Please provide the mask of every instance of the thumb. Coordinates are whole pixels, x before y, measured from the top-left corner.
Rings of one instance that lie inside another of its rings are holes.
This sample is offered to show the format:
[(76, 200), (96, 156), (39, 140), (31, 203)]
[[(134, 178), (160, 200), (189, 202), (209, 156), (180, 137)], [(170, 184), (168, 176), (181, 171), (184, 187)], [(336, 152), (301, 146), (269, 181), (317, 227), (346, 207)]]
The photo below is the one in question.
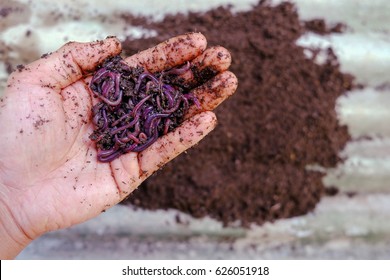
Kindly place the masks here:
[(83, 77), (87, 73), (92, 71), (108, 57), (119, 54), (121, 51), (121, 44), (115, 37), (111, 37), (104, 40), (86, 43), (70, 42), (66, 44), (58, 50), (50, 54), (43, 55), (40, 59), (26, 66), (25, 69), (31, 71), (35, 75), (24, 75), (26, 82), (31, 82), (31, 84), (36, 84), (38, 80), (41, 85), (57, 90), (60, 90), (70, 85)]

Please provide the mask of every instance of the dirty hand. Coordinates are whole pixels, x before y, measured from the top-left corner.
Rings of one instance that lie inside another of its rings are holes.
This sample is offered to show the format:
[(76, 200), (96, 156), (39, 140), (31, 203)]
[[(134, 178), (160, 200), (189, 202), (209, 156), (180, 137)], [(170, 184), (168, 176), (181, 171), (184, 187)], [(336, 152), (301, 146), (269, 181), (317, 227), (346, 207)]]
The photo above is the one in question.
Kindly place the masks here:
[[(194, 33), (173, 38), (154, 47), (127, 58), (127, 63), (132, 66), (141, 65), (152, 72), (161, 71), (181, 64), (191, 59), (199, 71), (210, 67), (219, 72), (216, 76), (193, 90), (201, 104), (201, 108), (193, 107), (183, 124), (175, 130), (162, 137), (142, 153), (128, 153), (109, 163), (102, 163), (97, 160), (95, 147), (89, 136), (94, 129), (91, 120), (91, 108), (96, 101), (88, 87), (91, 72), (105, 59), (121, 52), (121, 46), (117, 39), (113, 38), (91, 43), (69, 43), (52, 54), (43, 55), (42, 58), (26, 66), (20, 66), (9, 78), (6, 90), (0, 101), (0, 129), (1, 133), (0, 156), (0, 258), (13, 258), (32, 240), (46, 232), (67, 227), (88, 220), (124, 199), (144, 180), (160, 167), (199, 141), (216, 126), (216, 117), (211, 111), (235, 91), (237, 84), (236, 76), (227, 70), (230, 64), (230, 55), (223, 47), (213, 47), (206, 50), (206, 40), (202, 34)], [(183, 77), (188, 81), (195, 80), (190, 69)]]

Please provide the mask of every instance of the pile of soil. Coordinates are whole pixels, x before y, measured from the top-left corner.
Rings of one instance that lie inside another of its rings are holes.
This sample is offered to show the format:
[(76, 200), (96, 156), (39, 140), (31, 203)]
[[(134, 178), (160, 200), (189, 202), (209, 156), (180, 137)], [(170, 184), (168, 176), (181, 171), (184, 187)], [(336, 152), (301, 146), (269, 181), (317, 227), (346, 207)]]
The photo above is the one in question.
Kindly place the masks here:
[[(341, 161), (338, 154), (350, 138), (346, 127), (339, 125), (335, 110), (335, 100), (353, 87), (353, 76), (341, 73), (337, 59), (330, 48), (325, 64), (319, 65), (313, 61), (318, 50), (308, 50), (296, 45), (295, 41), (305, 32), (312, 31), (323, 34), (342, 31), (341, 25), (328, 28), (322, 20), (303, 22), (299, 19), (295, 6), (288, 2), (273, 7), (263, 1), (247, 12), (232, 13), (230, 7), (221, 7), (205, 13), (169, 15), (161, 23), (128, 15), (124, 17), (133, 25), (140, 25), (157, 31), (157, 37), (134, 40), (130, 37), (122, 44), (127, 56), (176, 35), (194, 31), (201, 32), (207, 37), (209, 45), (222, 45), (232, 53), (233, 62), (230, 70), (238, 76), (239, 86), (235, 95), (221, 105), (216, 111), (219, 123), (216, 129), (198, 145), (174, 160), (143, 183), (125, 202), (147, 209), (162, 209), (175, 208), (197, 217), (210, 216), (227, 224), (238, 221), (244, 226), (254, 223), (261, 224), (267, 221), (304, 214), (312, 210), (326, 192), (322, 181), (323, 173), (306, 169), (308, 165), (317, 165), (325, 167), (334, 167)], [(304, 51), (312, 51), (313, 58), (306, 57)]]

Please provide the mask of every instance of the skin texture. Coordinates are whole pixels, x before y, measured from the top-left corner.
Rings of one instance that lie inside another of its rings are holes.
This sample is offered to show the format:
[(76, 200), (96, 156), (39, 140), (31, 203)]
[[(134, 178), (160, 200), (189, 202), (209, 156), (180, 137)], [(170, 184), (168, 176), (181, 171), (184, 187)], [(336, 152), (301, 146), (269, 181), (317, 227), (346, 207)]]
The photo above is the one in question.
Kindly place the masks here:
[(183, 124), (175, 130), (160, 138), (152, 146), (140, 153), (128, 153), (109, 163), (97, 162), (94, 143), (88, 138), (94, 129), (91, 120), (91, 107), (97, 103), (87, 85), (91, 78), (90, 74), (105, 58), (121, 53), (121, 46), (116, 37), (90, 43), (68, 43), (57, 51), (43, 56), (38, 60), (28, 65), (19, 67), (9, 78), (7, 87), (3, 96), (0, 100), (0, 129), (2, 136), (0, 148), (0, 259), (13, 258), (33, 240), (46, 232), (69, 227), (92, 218), (118, 203), (131, 193), (140, 183), (170, 160), (197, 143), (216, 126), (216, 116), (211, 111), (234, 92), (237, 86), (237, 80), (233, 73), (227, 71), (231, 60), (229, 52), (221, 47), (214, 47), (206, 50), (207, 41), (201, 33), (192, 33), (172, 38), (152, 48), (138, 53), (125, 60), (132, 66), (141, 65), (152, 72), (161, 71), (183, 63), (188, 60), (195, 60), (197, 69), (193, 69), (183, 75), (183, 80), (195, 84), (193, 72), (200, 71), (209, 65), (218, 74), (210, 80), (199, 85), (194, 91), (201, 103), (201, 108), (191, 108)]

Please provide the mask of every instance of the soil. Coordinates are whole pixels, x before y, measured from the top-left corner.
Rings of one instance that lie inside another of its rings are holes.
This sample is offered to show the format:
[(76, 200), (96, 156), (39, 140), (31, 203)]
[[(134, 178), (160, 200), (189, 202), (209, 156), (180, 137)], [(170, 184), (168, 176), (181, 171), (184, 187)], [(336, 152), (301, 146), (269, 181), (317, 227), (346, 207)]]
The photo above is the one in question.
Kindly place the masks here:
[[(338, 192), (333, 188), (327, 192), (322, 182), (324, 173), (306, 168), (310, 166), (334, 167), (342, 160), (338, 154), (350, 138), (347, 127), (339, 125), (335, 109), (335, 102), (338, 97), (354, 87), (352, 75), (341, 73), (335, 54), (329, 48), (327, 61), (320, 65), (313, 61), (318, 50), (309, 50), (298, 46), (294, 43), (304, 32), (313, 31), (322, 34), (342, 31), (343, 25), (328, 27), (321, 19), (309, 22), (300, 21), (294, 4), (284, 3), (272, 7), (263, 0), (250, 11), (233, 14), (229, 7), (221, 7), (202, 14), (172, 15), (159, 22), (127, 15), (122, 16), (134, 25), (140, 25), (158, 31), (156, 37), (135, 40), (130, 38), (123, 42), (125, 54), (130, 55), (173, 36), (193, 31), (202, 32), (207, 38), (210, 45), (222, 45), (232, 53), (233, 62), (230, 70), (238, 76), (239, 84), (236, 94), (215, 110), (219, 120), (217, 128), (197, 146), (175, 159), (147, 180), (124, 202), (148, 209), (163, 209), (174, 208), (196, 217), (209, 216), (221, 221), (226, 225), (238, 222), (242, 226), (305, 214), (312, 210), (323, 195)], [(312, 52), (313, 58), (307, 58), (307, 52)]]

